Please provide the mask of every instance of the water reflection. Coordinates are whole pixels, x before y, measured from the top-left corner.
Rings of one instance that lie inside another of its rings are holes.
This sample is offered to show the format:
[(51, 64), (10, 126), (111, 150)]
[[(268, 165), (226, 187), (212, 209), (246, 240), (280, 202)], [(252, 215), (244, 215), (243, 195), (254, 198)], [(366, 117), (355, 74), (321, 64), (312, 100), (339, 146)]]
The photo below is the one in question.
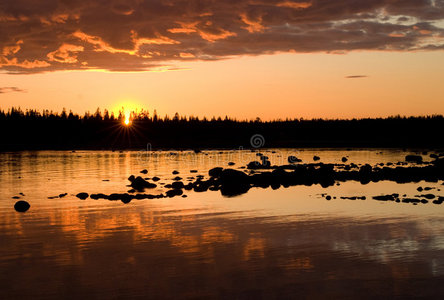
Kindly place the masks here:
[[(283, 223), (281, 218), (240, 218), (234, 214), (201, 215), (197, 212), (191, 215), (179, 215), (166, 212), (140, 211), (140, 207), (118, 212), (112, 209), (104, 213), (76, 212), (68, 211), (50, 216), (46, 220), (21, 218), (15, 226), (2, 227), (2, 290), (7, 298), (30, 295), (45, 296), (60, 296), (69, 290), (73, 298), (90, 294), (104, 297), (149, 295), (153, 297), (166, 297), (249, 296), (268, 297), (277, 293), (285, 297), (294, 293), (306, 297), (322, 297), (322, 289), (331, 296), (340, 297), (358, 295), (367, 289), (385, 296), (400, 296), (415, 292), (422, 296), (423, 290), (411, 291), (411, 281), (424, 280), (421, 284), (422, 288), (441, 281), (444, 270), (443, 231), (444, 219), (440, 218), (420, 222), (406, 218), (373, 220), (348, 218), (304, 219)], [(437, 296), (443, 291), (439, 285), (425, 292)]]
[[(190, 193), (188, 198), (163, 199), (134, 201), (127, 205), (117, 202), (76, 199), (73, 194), (81, 191), (110, 193), (125, 191), (126, 178), (147, 167), (150, 176), (158, 175), (167, 182), (173, 177), (172, 169), (188, 175), (190, 166), (179, 162), (170, 165), (164, 161), (142, 166), (134, 153), (83, 152), (79, 153), (52, 152), (1, 154), (0, 219), (0, 295), (2, 299), (25, 298), (226, 298), (306, 298), (443, 297), (444, 289), (441, 283), (444, 278), (444, 225), (443, 206), (429, 205), (416, 206), (374, 201), (324, 200), (317, 195), (326, 191), (331, 195), (344, 196), (400, 192), (408, 194), (415, 193), (418, 184), (401, 185), (390, 182), (372, 183), (364, 186), (352, 181), (326, 189), (316, 186), (302, 186), (278, 190), (253, 189), (249, 194), (234, 198), (222, 198), (218, 192)], [(33, 207), (24, 214), (16, 213), (12, 207), (15, 201), (11, 197), (22, 192)], [(204, 175), (213, 165), (208, 161), (193, 167)], [(400, 159), (400, 154), (389, 152), (383, 160)], [(62, 192), (70, 193), (64, 199), (46, 199)], [(366, 160), (376, 156), (372, 151), (359, 154)], [(341, 158), (343, 153), (331, 153), (331, 159)], [(349, 154), (350, 159), (360, 156), (354, 152)], [(311, 157), (314, 152), (309, 152), (301, 156)], [(320, 153), (325, 160), (330, 156)]]

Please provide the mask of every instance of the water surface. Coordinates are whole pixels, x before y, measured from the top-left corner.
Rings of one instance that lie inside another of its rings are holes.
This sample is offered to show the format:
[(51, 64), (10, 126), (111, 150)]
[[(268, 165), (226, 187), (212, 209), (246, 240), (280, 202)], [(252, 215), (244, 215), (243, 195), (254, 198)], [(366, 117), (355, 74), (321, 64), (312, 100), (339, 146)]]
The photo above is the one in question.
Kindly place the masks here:
[[(224, 150), (199, 153), (162, 151), (154, 154), (141, 151), (116, 152), (106, 151), (63, 152), (53, 151), (0, 153), (0, 295), (2, 299), (27, 298), (184, 298), (316, 298), (429, 297), (442, 298), (444, 273), (444, 206), (431, 203), (416, 205), (372, 200), (371, 196), (396, 193), (412, 196), (419, 194), (416, 187), (432, 187), (431, 193), (442, 196), (442, 182), (401, 184), (385, 181), (363, 185), (358, 182), (347, 182), (325, 189), (317, 185), (282, 188), (278, 190), (254, 188), (244, 195), (230, 198), (222, 197), (219, 192), (186, 192), (187, 198), (180, 197), (150, 200), (134, 200), (127, 205), (119, 201), (95, 200), (80, 200), (74, 196), (80, 192), (109, 194), (127, 192), (128, 176), (147, 168), (146, 177), (160, 176), (160, 183), (171, 183), (175, 176), (181, 176), (185, 182), (198, 174), (207, 175), (209, 168), (235, 162), (234, 168), (238, 168), (257, 158), (256, 153), (243, 150), (228, 151)], [(344, 155), (355, 164), (372, 164), (403, 161), (407, 152), (399, 150), (370, 150), (268, 149), (260, 151), (268, 156), (273, 164), (284, 164), (289, 155), (295, 155), (305, 162), (312, 162), (313, 155), (319, 155), (324, 163), (339, 163)], [(32, 207), (25, 213), (18, 213), (12, 208), (16, 200), (12, 196), (28, 201)], [(367, 196), (367, 200), (342, 200), (340, 196)], [(338, 198), (328, 201), (322, 197), (323, 192)], [(161, 193), (165, 191), (160, 184), (152, 193)], [(47, 199), (67, 192), (67, 197)]]

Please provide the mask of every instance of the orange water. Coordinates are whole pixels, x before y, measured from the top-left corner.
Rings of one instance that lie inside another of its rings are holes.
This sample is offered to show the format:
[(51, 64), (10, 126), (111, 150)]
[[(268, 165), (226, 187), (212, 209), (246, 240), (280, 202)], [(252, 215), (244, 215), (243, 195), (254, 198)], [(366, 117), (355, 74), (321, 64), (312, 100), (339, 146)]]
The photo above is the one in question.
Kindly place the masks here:
[[(392, 193), (418, 195), (417, 186), (436, 188), (430, 192), (443, 197), (442, 182), (402, 184), (383, 182), (362, 185), (357, 182), (348, 182), (325, 189), (319, 186), (298, 186), (276, 190), (255, 188), (247, 194), (231, 198), (223, 198), (219, 192), (187, 193), (187, 198), (135, 200), (128, 204), (104, 200), (79, 200), (74, 195), (80, 192), (109, 194), (127, 192), (127, 177), (144, 169), (148, 170), (146, 177), (158, 176), (166, 184), (176, 176), (187, 177), (206, 173), (213, 166), (226, 166), (231, 160), (237, 168), (256, 158), (256, 153), (244, 150), (229, 151), (177, 152), (166, 151), (153, 154), (142, 151), (123, 152), (95, 151), (61, 152), (53, 151), (0, 153), (0, 295), (2, 299), (29, 298), (155, 298), (327, 298), (430, 296), (438, 297), (444, 294), (441, 282), (444, 278), (444, 206), (431, 203), (416, 205), (371, 200), (371, 196)], [(312, 162), (313, 155), (320, 156), (322, 162), (338, 162), (346, 155), (350, 162), (371, 164), (403, 161), (407, 152), (396, 150), (303, 150), (261, 149), (273, 164), (284, 164), (288, 155), (295, 155), (305, 162)], [(32, 204), (27, 213), (14, 212), (15, 195)], [(341, 200), (339, 196), (367, 196), (367, 200)], [(327, 193), (338, 198), (327, 202), (320, 193)], [(53, 199), (47, 198), (67, 192), (69, 196)], [(161, 185), (150, 193), (162, 193)], [(173, 170), (179, 171), (180, 175), (172, 175)]]

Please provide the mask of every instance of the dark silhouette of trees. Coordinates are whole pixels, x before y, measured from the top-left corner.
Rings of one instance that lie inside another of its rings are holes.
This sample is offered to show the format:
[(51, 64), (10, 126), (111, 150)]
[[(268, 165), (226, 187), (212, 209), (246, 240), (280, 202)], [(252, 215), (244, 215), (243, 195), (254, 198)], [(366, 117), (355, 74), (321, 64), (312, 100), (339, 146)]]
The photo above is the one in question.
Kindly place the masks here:
[(387, 118), (345, 120), (341, 119), (294, 119), (263, 121), (259, 118), (240, 121), (227, 116), (208, 119), (191, 116), (186, 117), (176, 113), (172, 118), (167, 115), (161, 119), (155, 110), (151, 116), (147, 110), (131, 114), (131, 126), (124, 126), (125, 115), (122, 110), (117, 117), (105, 109), (103, 114), (99, 108), (92, 114), (88, 112), (81, 116), (65, 109), (60, 113), (47, 110), (41, 112), (31, 109), (23, 111), (19, 108), (12, 108), (6, 111), (0, 109), (0, 123), (1, 129), (0, 150), (65, 149), (145, 149), (149, 142), (154, 149), (164, 148), (227, 148), (250, 147), (250, 137), (260, 133), (265, 139), (265, 147), (440, 147), (444, 146), (442, 131), (444, 127), (444, 117), (440, 115), (417, 117), (407, 117), (395, 116)]

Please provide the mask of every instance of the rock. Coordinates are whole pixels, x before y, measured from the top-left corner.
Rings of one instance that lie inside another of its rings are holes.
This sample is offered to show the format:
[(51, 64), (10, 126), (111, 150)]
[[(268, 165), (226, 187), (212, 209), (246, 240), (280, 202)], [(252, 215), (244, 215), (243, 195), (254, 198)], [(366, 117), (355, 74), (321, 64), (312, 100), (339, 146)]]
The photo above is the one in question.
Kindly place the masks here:
[(20, 197), (18, 196), (13, 196), (12, 199), (20, 199)]
[(433, 194), (426, 194), (422, 195), (417, 196), (419, 197), (426, 198), (426, 199), (430, 199), (430, 200), (435, 198), (436, 196)]
[(179, 173), (179, 171), (175, 170), (171, 173), (174, 175), (180, 174)]
[(214, 177), (218, 178), (222, 172), (224, 168), (218, 167), (214, 168), (209, 170), (209, 175), (210, 177)]
[(224, 169), (221, 173), (219, 179), (221, 186), (221, 191), (222, 195), (231, 197), (232, 196), (236, 196), (245, 193), (250, 189), (249, 176), (246, 174), (240, 171), (232, 169)]
[(191, 183), (186, 184), (188, 185), (184, 185), (184, 189), (187, 190), (192, 190), (193, 188), (193, 184)]
[(179, 181), (175, 181), (177, 182), (173, 182), (171, 185), (173, 189), (180, 189), (184, 188), (184, 186), (183, 182)]
[(232, 169), (223, 169), (219, 176), (222, 183), (223, 182), (243, 182), (248, 181), (248, 175), (241, 171), (236, 170)]
[(422, 192), (423, 190), (423, 188), (422, 187), (418, 187), (417, 190), (418, 192)]
[(401, 200), (403, 201), (401, 202), (405, 203), (409, 203), (416, 204), (421, 202), (421, 200), (413, 198), (405, 198)]
[(178, 176), (177, 176), (173, 178), (174, 181), (178, 181), (182, 180), (182, 177)]
[(138, 191), (142, 191), (146, 188), (153, 188), (157, 187), (157, 185), (152, 183), (150, 183), (142, 178), (143, 177), (138, 176), (133, 180), (131, 182), (131, 187)]
[(439, 204), (439, 205), (443, 203), (444, 201), (444, 197), (438, 197), (438, 199), (433, 201), (434, 204)]
[(61, 198), (62, 198), (68, 195), (68, 193), (62, 193), (61, 195), (60, 193), (58, 197)]
[(132, 176), (129, 176), (128, 180), (131, 182), (133, 182), (135, 180), (135, 176), (134, 175), (130, 175)]
[(233, 162), (228, 162), (228, 166), (233, 166), (236, 164)]
[(313, 161), (319, 161), (320, 159), (320, 157), (318, 156), (313, 156)]
[(288, 163), (293, 164), (293, 163), (302, 162), (302, 160), (297, 158), (296, 156), (289, 156), (287, 160), (288, 160)]
[(145, 174), (149, 173), (148, 172), (148, 171), (149, 170), (145, 169), (141, 171), (140, 172), (140, 173)]
[(171, 198), (177, 196), (181, 196), (183, 193), (184, 192), (180, 189), (171, 189), (173, 190), (169, 190), (166, 192), (166, 196)]
[(330, 195), (327, 195), (326, 198), (326, 200), (331, 200), (332, 199)]
[(84, 200), (88, 198), (89, 196), (89, 194), (87, 193), (81, 192), (83, 193), (79, 193), (75, 196), (78, 198), (82, 200)]
[(108, 199), (108, 196), (104, 194), (100, 193), (98, 194), (92, 194), (91, 193), (90, 198), (94, 200), (103, 199)]
[(132, 197), (131, 195), (126, 194), (122, 194), (122, 195), (121, 199), (120, 199), (122, 203), (127, 204), (131, 202), (133, 198)]
[(345, 157), (342, 157), (341, 161), (345, 163), (346, 162), (349, 160)]
[(247, 166), (248, 169), (270, 169), (271, 165), (270, 161), (269, 161), (265, 159), (261, 162), (255, 161), (250, 162)]
[(364, 196), (352, 196), (350, 197), (341, 197), (341, 199), (352, 200), (366, 200), (366, 197)]
[(405, 158), (405, 160), (406, 162), (421, 163), (423, 162), (423, 160), (422, 156), (418, 155), (407, 155)]
[(155, 182), (160, 180), (160, 178), (156, 176), (155, 175), (152, 179), (152, 181), (156, 181)]
[(374, 196), (373, 198), (374, 200), (385, 201), (395, 201), (399, 196), (399, 194), (390, 194), (392, 195), (388, 195)]
[(190, 173), (197, 173), (199, 171), (197, 170), (190, 170)]
[(14, 205), (14, 209), (18, 212), (25, 212), (30, 209), (30, 204), (28, 202), (21, 200), (19, 201), (17, 201)]

